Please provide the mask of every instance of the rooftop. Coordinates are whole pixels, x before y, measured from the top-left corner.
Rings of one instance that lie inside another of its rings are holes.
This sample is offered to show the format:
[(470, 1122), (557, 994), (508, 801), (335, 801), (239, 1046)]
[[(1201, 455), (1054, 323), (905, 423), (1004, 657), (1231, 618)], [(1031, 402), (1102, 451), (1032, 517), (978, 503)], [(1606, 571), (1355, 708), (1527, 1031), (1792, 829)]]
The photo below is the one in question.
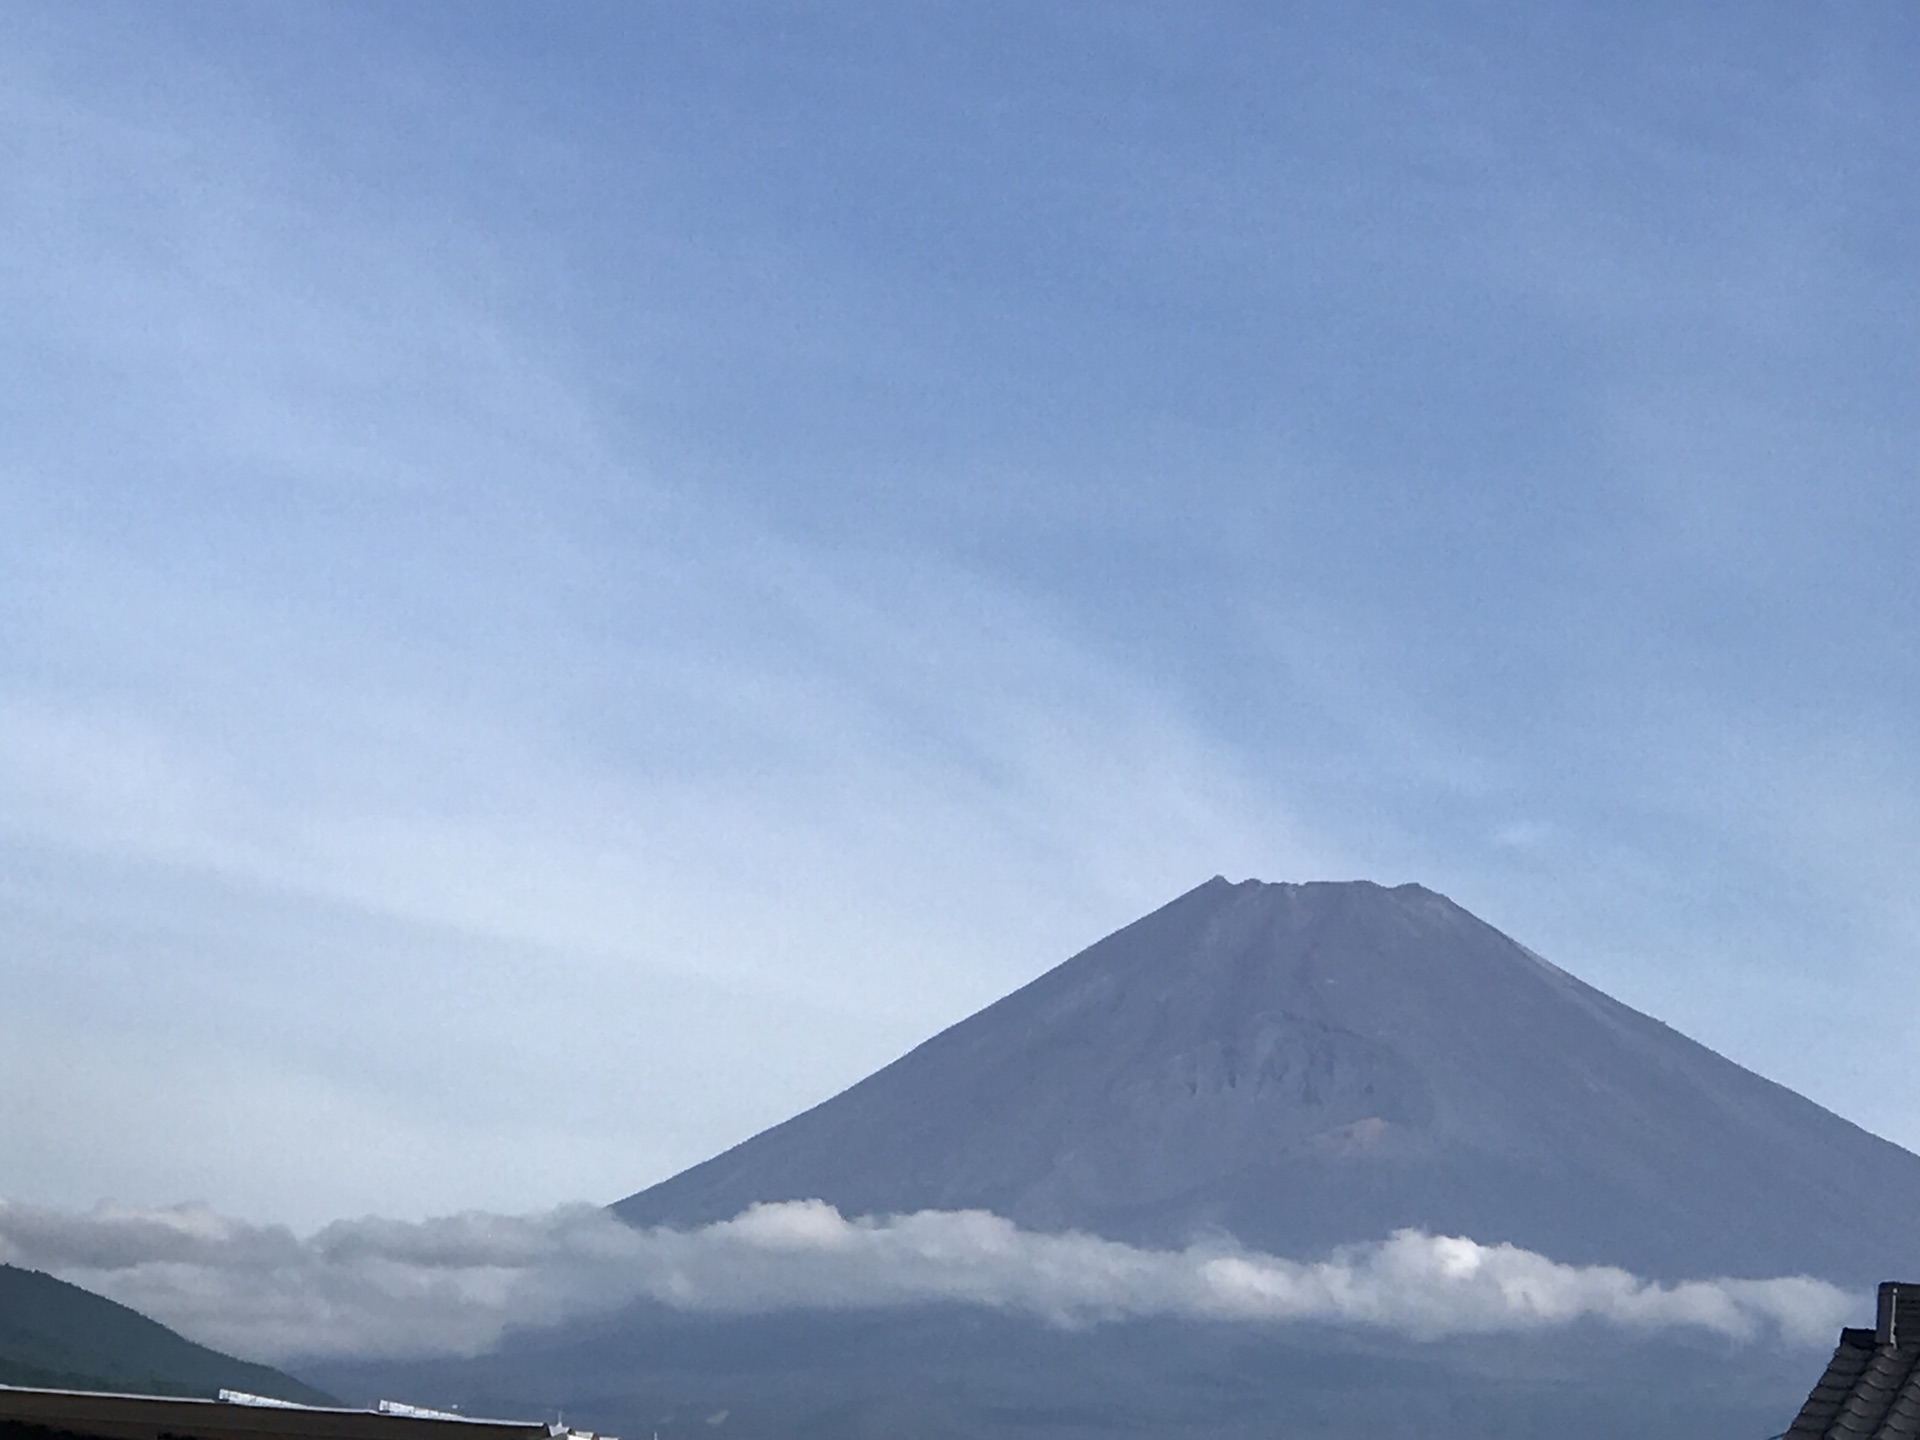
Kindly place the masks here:
[(0, 1385), (0, 1440), (43, 1440), (52, 1436), (82, 1437), (86, 1440), (304, 1440), (562, 1440), (615, 1440), (547, 1422), (473, 1418), (386, 1401), (374, 1410), (309, 1406), (233, 1391), (222, 1391), (219, 1400), (24, 1388)]
[(1873, 1329), (1843, 1329), (1832, 1359), (1785, 1436), (1785, 1440), (1920, 1440), (1920, 1283), (1888, 1282), (1879, 1286), (1876, 1325)]

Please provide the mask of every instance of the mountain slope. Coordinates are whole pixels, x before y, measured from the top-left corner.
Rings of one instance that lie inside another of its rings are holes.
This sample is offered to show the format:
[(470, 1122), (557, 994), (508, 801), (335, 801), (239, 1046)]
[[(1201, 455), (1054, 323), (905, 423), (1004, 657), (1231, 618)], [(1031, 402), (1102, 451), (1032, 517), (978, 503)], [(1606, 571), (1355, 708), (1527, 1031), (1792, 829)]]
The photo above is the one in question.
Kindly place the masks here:
[(136, 1311), (45, 1274), (0, 1263), (0, 1384), (53, 1388), (212, 1397), (223, 1387), (305, 1403), (328, 1404), (330, 1397), (280, 1372), (197, 1345)]
[(1617, 1440), (1754, 1440), (1783, 1430), (1823, 1368), (1825, 1352), (1691, 1344), (1588, 1327), (1557, 1334), (1467, 1337), (1421, 1344), (1390, 1335), (1316, 1326), (1134, 1320), (1077, 1330), (978, 1309), (815, 1311), (744, 1317), (698, 1316), (644, 1306), (602, 1321), (515, 1335), (497, 1352), (475, 1359), (377, 1363), (319, 1362), (314, 1376), (351, 1401), (399, 1393), (425, 1404), (490, 1414), (562, 1409), (572, 1421), (631, 1438), (731, 1437), (735, 1440), (1029, 1440), (1358, 1440)]
[(1920, 1270), (1920, 1160), (1570, 977), (1437, 894), (1418, 886), (1230, 884), (1218, 877), (1094, 946), (832, 1099), (614, 1207), (630, 1223), (691, 1225), (731, 1216), (755, 1201), (821, 1197), (852, 1214), (979, 1206), (1040, 1229), (1078, 1228), (1143, 1243), (1175, 1243), (1217, 1227), (1256, 1247), (1298, 1256), (1410, 1226), (1516, 1243), (1564, 1261), (1613, 1262), (1652, 1275), (1812, 1273), (1855, 1284)]

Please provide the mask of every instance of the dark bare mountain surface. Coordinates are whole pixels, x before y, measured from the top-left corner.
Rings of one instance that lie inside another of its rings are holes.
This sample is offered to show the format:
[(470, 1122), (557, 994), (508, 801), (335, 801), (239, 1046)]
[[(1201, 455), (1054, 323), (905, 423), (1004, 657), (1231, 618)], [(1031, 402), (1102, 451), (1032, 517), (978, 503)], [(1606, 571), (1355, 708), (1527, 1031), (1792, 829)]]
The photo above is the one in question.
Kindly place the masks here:
[(1097, 944), (832, 1099), (613, 1207), (630, 1223), (690, 1226), (732, 1216), (756, 1201), (823, 1197), (850, 1215), (978, 1206), (1038, 1229), (1078, 1228), (1136, 1242), (1171, 1245), (1216, 1228), (1258, 1248), (1300, 1258), (1407, 1226), (1523, 1245), (1564, 1261), (1616, 1263), (1652, 1276), (1814, 1274), (1856, 1284), (1920, 1270), (1920, 1160), (1564, 973), (1438, 894), (1415, 885), (1230, 883), (1217, 878)]

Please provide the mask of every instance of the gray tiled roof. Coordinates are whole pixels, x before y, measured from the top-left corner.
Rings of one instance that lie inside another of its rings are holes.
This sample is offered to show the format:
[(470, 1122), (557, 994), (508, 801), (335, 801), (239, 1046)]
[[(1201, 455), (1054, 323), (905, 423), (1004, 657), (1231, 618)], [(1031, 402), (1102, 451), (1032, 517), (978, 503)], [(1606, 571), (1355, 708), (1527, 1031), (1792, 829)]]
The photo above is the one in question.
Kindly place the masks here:
[(1786, 1440), (1920, 1440), (1920, 1285), (1890, 1283), (1880, 1286), (1878, 1323), (1875, 1329), (1844, 1329), (1831, 1361), (1786, 1434)]

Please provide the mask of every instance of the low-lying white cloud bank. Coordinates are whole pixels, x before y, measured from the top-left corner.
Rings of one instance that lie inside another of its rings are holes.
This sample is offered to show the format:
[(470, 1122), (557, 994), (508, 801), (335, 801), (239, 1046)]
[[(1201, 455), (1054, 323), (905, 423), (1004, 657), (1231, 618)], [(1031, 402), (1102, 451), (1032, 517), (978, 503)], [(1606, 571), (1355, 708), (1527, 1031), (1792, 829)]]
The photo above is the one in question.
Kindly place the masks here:
[(509, 1327), (555, 1323), (647, 1299), (706, 1313), (751, 1313), (811, 1307), (846, 1309), (957, 1301), (1076, 1325), (1134, 1317), (1331, 1322), (1380, 1327), (1423, 1340), (1464, 1333), (1538, 1330), (1590, 1319), (1638, 1330), (1684, 1328), (1734, 1339), (1823, 1344), (1864, 1302), (1831, 1284), (1805, 1277), (1650, 1282), (1615, 1267), (1564, 1265), (1529, 1250), (1407, 1230), (1312, 1261), (1289, 1260), (1215, 1241), (1170, 1251), (1141, 1248), (1082, 1234), (1036, 1234), (986, 1211), (938, 1211), (851, 1220), (820, 1200), (757, 1205), (733, 1219), (692, 1230), (629, 1228), (598, 1207), (579, 1205), (523, 1216), (468, 1213), (415, 1223), (372, 1218), (337, 1222), (303, 1239), (285, 1227), (253, 1225), (197, 1206), (142, 1210), (110, 1205), (79, 1213), (0, 1202), (0, 1260), (48, 1271), (136, 1308), (203, 1342), (253, 1358), (480, 1353)]

